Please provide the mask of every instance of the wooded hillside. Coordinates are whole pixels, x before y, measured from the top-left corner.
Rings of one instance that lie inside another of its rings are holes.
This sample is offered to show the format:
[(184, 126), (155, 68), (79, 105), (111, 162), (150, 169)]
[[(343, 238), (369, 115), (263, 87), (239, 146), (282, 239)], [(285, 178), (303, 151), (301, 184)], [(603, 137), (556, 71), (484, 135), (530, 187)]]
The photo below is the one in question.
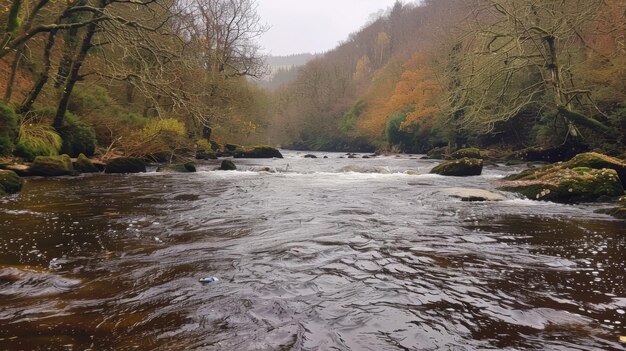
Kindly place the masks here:
[(556, 2), (547, 0), (429, 0), (420, 5), (396, 3), (386, 14), (354, 34), (337, 48), (302, 68), (296, 80), (274, 95), (275, 110), (272, 130), (274, 139), (296, 147), (329, 150), (346, 150), (388, 148), (411, 152), (424, 152), (435, 146), (496, 145), (519, 148), (535, 145), (552, 146), (569, 142), (586, 144), (615, 154), (624, 151), (626, 124), (626, 4), (618, 0), (569, 0)]

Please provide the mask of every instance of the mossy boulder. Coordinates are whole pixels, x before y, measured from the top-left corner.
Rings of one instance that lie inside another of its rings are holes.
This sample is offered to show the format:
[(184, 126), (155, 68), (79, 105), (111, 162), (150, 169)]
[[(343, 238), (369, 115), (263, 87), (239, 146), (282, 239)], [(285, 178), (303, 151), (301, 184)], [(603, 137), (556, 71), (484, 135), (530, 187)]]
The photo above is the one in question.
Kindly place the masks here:
[(262, 145), (260, 146), (256, 146), (249, 148), (243, 150), (243, 151), (235, 153), (234, 156), (236, 158), (283, 158), (283, 156), (278, 149), (270, 146)]
[(466, 158), (477, 159), (482, 159), (482, 157), (479, 149), (477, 148), (463, 148), (465, 149), (460, 149), (447, 156), (446, 155), (446, 159), (454, 160)]
[(626, 188), (626, 162), (620, 160), (616, 158), (593, 152), (576, 155), (570, 160), (564, 163), (562, 167), (570, 168), (585, 167), (595, 169), (612, 169), (616, 171), (620, 179), (622, 186)]
[(596, 169), (585, 167), (568, 168), (558, 167), (554, 167), (533, 173), (525, 172), (523, 176), (517, 175), (513, 181), (510, 177), (501, 183), (500, 189), (521, 194), (530, 199), (565, 203), (586, 202), (624, 195), (624, 189), (616, 171), (612, 169)]
[(106, 165), (105, 173), (114, 174), (137, 173), (141, 173), (146, 172), (146, 163), (140, 158), (125, 157), (109, 160)]
[(33, 162), (29, 173), (34, 176), (38, 176), (51, 177), (72, 175), (75, 174), (71, 158), (66, 154), (58, 156), (37, 156)]
[(433, 168), (430, 173), (443, 175), (446, 176), (477, 176), (482, 173), (483, 165), (483, 161), (479, 159), (467, 158), (463, 158), (457, 160), (445, 162)]
[(172, 164), (159, 166), (156, 171), (162, 173), (193, 173), (197, 171), (195, 165), (192, 163), (186, 163), (184, 164)]
[(5, 194), (13, 194), (21, 191), (23, 185), (23, 181), (15, 172), (8, 170), (0, 170), (0, 195)]
[(237, 168), (233, 161), (228, 159), (226, 159), (222, 161), (219, 170), (229, 171), (236, 170)]
[(99, 172), (99, 170), (94, 164), (85, 154), (81, 153), (73, 164), (74, 169), (76, 172), (83, 173), (95, 173)]

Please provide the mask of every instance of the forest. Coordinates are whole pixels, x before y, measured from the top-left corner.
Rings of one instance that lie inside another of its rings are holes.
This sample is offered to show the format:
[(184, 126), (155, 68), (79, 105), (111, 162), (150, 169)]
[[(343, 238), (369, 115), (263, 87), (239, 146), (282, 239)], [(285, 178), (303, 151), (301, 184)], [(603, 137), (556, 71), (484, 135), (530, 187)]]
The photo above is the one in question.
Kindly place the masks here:
[(466, 146), (476, 146), (517, 150), (535, 146), (552, 147), (573, 143), (617, 155), (624, 152), (626, 122), (626, 3), (618, 0), (597, 1), (431, 0), (418, 5), (397, 3), (382, 16), (353, 34), (335, 49), (300, 69), (297, 78), (274, 95), (271, 134), (283, 143), (306, 149), (325, 150), (390, 150), (423, 154), (434, 147), (448, 146), (454, 149)]
[(189, 2), (170, 0), (79, 0), (64, 2), (49, 0), (5, 0), (0, 9), (0, 74), (3, 99), (0, 132), (0, 154), (31, 160), (38, 155), (77, 154), (108, 156), (120, 154), (164, 160), (164, 155), (182, 155), (205, 145), (207, 131), (216, 144), (228, 142), (243, 144), (265, 143), (288, 148), (339, 151), (384, 151), (422, 153), (443, 146), (453, 149), (470, 146), (518, 150), (534, 146), (549, 147), (575, 143), (616, 156), (623, 152), (626, 138), (626, 4), (619, 0), (518, 1), (508, 0), (429, 0), (418, 3), (398, 3), (351, 35), (337, 47), (300, 67), (281, 68), (267, 90), (257, 81), (269, 70), (257, 40), (267, 29), (252, 0), (196, 0)]

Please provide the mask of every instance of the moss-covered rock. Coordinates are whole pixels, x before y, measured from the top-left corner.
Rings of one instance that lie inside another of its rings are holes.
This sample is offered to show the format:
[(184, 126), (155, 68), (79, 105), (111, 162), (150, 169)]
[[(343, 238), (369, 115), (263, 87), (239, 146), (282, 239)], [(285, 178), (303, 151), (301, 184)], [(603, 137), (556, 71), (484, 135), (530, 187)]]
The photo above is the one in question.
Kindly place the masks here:
[(483, 161), (479, 159), (465, 158), (460, 159), (452, 161), (445, 162), (433, 168), (430, 173), (443, 175), (446, 176), (477, 176), (481, 174), (483, 166)]
[(94, 164), (87, 156), (82, 153), (81, 153), (73, 164), (73, 167), (76, 172), (83, 173), (95, 173), (99, 172), (99, 170)]
[(447, 156), (446, 155), (446, 159), (454, 160), (458, 159), (467, 158), (478, 159), (482, 159), (482, 157), (479, 149), (477, 148), (466, 148), (464, 149), (460, 149)]
[(622, 186), (626, 187), (626, 163), (618, 159), (598, 153), (585, 153), (574, 156), (570, 161), (547, 165), (543, 167), (528, 169), (520, 173), (509, 176), (504, 179), (509, 180), (531, 180), (540, 179), (550, 174), (562, 169), (571, 169), (581, 167), (595, 169), (612, 169), (616, 171), (620, 179)]
[(618, 159), (598, 153), (592, 152), (590, 153), (585, 153), (577, 155), (570, 160), (564, 163), (561, 167), (570, 168), (585, 167), (595, 169), (612, 169), (616, 171), (620, 179), (622, 186), (626, 188), (626, 163)]
[(30, 169), (30, 174), (34, 176), (40, 176), (49, 177), (73, 175), (75, 174), (71, 158), (65, 154), (58, 156), (37, 156), (34, 161)]
[(233, 161), (228, 159), (226, 159), (222, 161), (219, 170), (229, 171), (236, 170), (237, 168)]
[(243, 151), (235, 153), (234, 157), (237, 158), (283, 158), (283, 156), (278, 149), (270, 146), (263, 145), (259, 146), (256, 146), (249, 148), (243, 150)]
[(146, 172), (146, 164), (142, 159), (129, 157), (123, 157), (114, 159), (108, 161), (105, 169), (105, 173), (113, 174), (136, 173), (141, 173)]
[(506, 180), (501, 183), (500, 189), (521, 194), (531, 199), (568, 203), (594, 201), (605, 198), (619, 196), (624, 194), (624, 190), (616, 171), (611, 169), (595, 169), (584, 167), (571, 168), (554, 167), (540, 172), (528, 173), (521, 177), (517, 176), (515, 180)]
[(172, 164), (159, 166), (156, 171), (162, 173), (193, 173), (197, 171), (195, 165), (192, 163), (186, 163), (184, 164)]
[(0, 195), (5, 194), (13, 194), (21, 191), (23, 185), (23, 181), (15, 172), (8, 170), (0, 170)]

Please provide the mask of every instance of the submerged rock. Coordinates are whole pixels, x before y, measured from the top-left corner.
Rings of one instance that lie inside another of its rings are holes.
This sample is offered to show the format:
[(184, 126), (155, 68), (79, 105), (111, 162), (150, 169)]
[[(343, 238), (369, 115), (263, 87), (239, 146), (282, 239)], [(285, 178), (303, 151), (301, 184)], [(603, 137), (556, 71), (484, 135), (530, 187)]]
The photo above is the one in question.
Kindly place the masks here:
[(74, 170), (80, 173), (96, 173), (100, 171), (89, 158), (82, 153), (81, 153), (73, 164), (73, 166)]
[(197, 171), (195, 165), (192, 163), (187, 163), (183, 164), (176, 164), (162, 165), (157, 168), (156, 172), (165, 173), (193, 173)]
[(37, 176), (51, 177), (72, 175), (75, 174), (71, 158), (67, 155), (62, 155), (60, 156), (37, 156), (34, 161), (29, 171), (30, 175)]
[(146, 172), (146, 164), (142, 159), (129, 157), (122, 157), (114, 159), (108, 161), (105, 169), (105, 173), (114, 174), (137, 173), (141, 173)]
[(457, 160), (445, 162), (433, 168), (430, 173), (443, 175), (446, 176), (476, 176), (481, 175), (483, 166), (483, 161), (479, 159), (466, 158), (462, 158)]
[(23, 180), (14, 172), (10, 170), (0, 170), (0, 195), (5, 194), (11, 194), (18, 193), (22, 188), (23, 184)]
[(446, 155), (446, 159), (454, 160), (466, 158), (478, 159), (482, 159), (482, 157), (479, 149), (477, 148), (463, 148), (465, 149), (460, 149), (447, 156)]
[(317, 156), (312, 154), (308, 154), (304, 155), (304, 158), (317, 158)]
[(475, 202), (476, 201), (502, 201), (506, 200), (506, 197), (500, 194), (481, 189), (463, 188), (449, 188), (442, 191), (450, 196), (455, 198), (459, 198), (463, 201)]
[(237, 168), (233, 161), (228, 159), (226, 159), (222, 161), (219, 170), (229, 171), (236, 170)]

